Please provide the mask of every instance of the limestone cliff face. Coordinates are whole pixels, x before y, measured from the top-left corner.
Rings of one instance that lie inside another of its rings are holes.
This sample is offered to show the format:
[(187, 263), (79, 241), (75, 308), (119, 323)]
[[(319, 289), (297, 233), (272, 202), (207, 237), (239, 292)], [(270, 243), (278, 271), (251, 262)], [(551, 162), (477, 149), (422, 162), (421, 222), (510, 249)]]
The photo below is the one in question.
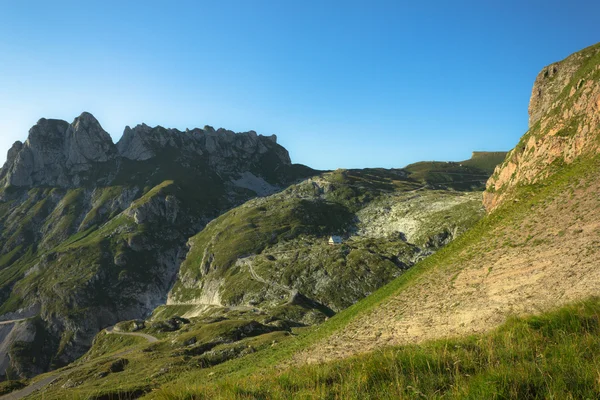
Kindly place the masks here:
[(144, 124), (132, 128), (126, 127), (122, 138), (117, 145), (120, 155), (130, 160), (143, 161), (160, 155), (161, 152), (169, 149), (179, 151), (183, 156), (207, 158), (208, 164), (224, 172), (231, 172), (237, 164), (247, 162), (258, 156), (264, 155), (270, 151), (274, 152), (277, 159), (282, 163), (287, 165), (291, 164), (288, 152), (282, 147), (277, 145), (276, 136), (265, 137), (253, 131), (238, 133), (220, 128), (216, 130), (209, 126), (199, 129), (188, 130), (181, 132), (175, 129), (167, 129), (160, 127), (152, 128)]
[(90, 113), (83, 113), (70, 124), (62, 120), (40, 119), (36, 125), (30, 129), (28, 140), (23, 145), (19, 142), (15, 143), (9, 152), (6, 163), (2, 170), (0, 177), (4, 186), (28, 187), (43, 186), (69, 187), (78, 185), (87, 179), (87, 172), (93, 168), (99, 163), (105, 163), (114, 159), (116, 155), (116, 149), (108, 133), (104, 131), (97, 120)]
[(228, 175), (233, 181), (246, 172), (251, 172), (258, 176), (272, 174), (274, 167), (288, 167), (292, 164), (287, 150), (278, 144), (276, 136), (262, 136), (253, 131), (237, 133), (221, 128), (217, 130), (207, 126), (183, 132), (158, 126), (152, 127), (142, 124), (132, 128), (126, 127), (122, 139), (115, 145), (108, 133), (103, 130), (100, 124), (91, 114), (84, 112), (70, 124), (60, 120), (42, 119), (29, 131), (29, 137), (25, 143), (16, 142), (9, 151), (6, 164), (0, 171), (0, 187), (34, 187), (38, 186), (70, 188), (86, 185), (111, 185), (118, 177), (124, 161), (142, 162), (152, 159), (163, 160), (168, 156), (168, 162), (185, 168), (201, 164), (221, 176)]
[(519, 143), (507, 156), (504, 162), (498, 166), (487, 184), (483, 199), (487, 211), (491, 212), (512, 196), (514, 189), (519, 185), (536, 183), (552, 174), (561, 163), (570, 163), (583, 155), (597, 154), (600, 149), (599, 133), (600, 129), (600, 43), (573, 54), (560, 62), (549, 65), (540, 72), (535, 81), (529, 107), (529, 130), (521, 139)]

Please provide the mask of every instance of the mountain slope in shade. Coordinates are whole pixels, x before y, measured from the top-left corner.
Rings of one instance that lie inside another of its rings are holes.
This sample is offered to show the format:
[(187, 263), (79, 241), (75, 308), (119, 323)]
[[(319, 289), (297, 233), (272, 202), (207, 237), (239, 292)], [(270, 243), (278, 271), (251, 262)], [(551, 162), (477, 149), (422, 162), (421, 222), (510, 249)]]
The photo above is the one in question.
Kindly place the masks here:
[(256, 196), (275, 192), (297, 180), (315, 174), (310, 168), (291, 164), (287, 151), (276, 143), (276, 137), (265, 137), (252, 132), (236, 134), (230, 131), (208, 127), (184, 132), (143, 125), (126, 129), (121, 141), (115, 145), (94, 117), (84, 112), (70, 124), (64, 121), (42, 119), (32, 128), (26, 143), (17, 142), (8, 153), (7, 161), (0, 173), (0, 321), (27, 319), (21, 323), (0, 325), (0, 375), (7, 370), (13, 376), (32, 376), (45, 370), (66, 364), (84, 353), (99, 330), (123, 320), (145, 317), (164, 302), (187, 250), (185, 242), (208, 222), (224, 211)]

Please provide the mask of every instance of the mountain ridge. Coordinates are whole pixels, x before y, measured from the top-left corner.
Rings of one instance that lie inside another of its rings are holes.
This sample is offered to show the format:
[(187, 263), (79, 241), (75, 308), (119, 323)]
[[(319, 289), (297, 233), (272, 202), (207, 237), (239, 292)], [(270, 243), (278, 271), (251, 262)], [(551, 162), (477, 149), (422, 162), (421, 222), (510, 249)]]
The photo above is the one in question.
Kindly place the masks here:
[[(273, 135), (268, 137), (260, 135), (253, 131), (237, 133), (220, 128), (216, 130), (206, 125), (204, 129), (187, 130), (184, 132), (159, 126), (152, 128), (142, 123), (133, 128), (126, 127), (123, 136), (116, 144), (92, 114), (84, 112), (70, 124), (63, 120), (41, 119), (31, 129), (25, 142), (16, 141), (8, 153), (7, 160), (0, 171), (0, 185), (4, 187), (14, 186), (19, 187), (49, 186), (66, 188), (80, 186), (86, 182), (110, 185), (119, 174), (119, 169), (124, 160), (145, 161), (159, 156), (158, 152), (172, 149), (181, 152), (180, 158), (203, 158), (209, 166), (222, 173), (236, 173), (249, 168), (251, 163), (257, 162), (256, 158), (272, 152), (275, 158), (272, 162), (291, 167), (291, 162), (288, 152), (277, 144), (277, 137)], [(101, 168), (106, 170), (98, 176), (89, 176), (90, 169)], [(239, 162), (245, 162), (240, 169)]]

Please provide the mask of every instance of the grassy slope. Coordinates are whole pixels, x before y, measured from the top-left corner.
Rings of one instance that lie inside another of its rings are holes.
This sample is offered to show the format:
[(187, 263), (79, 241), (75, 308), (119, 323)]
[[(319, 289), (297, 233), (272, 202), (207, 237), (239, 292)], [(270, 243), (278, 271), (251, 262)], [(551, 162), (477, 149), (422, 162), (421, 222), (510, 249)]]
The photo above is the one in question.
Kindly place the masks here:
[[(210, 223), (206, 228), (190, 240), (192, 247), (180, 269), (180, 277), (172, 291), (173, 303), (192, 303), (201, 304), (207, 301), (202, 296), (208, 286), (220, 285), (219, 298), (221, 304), (234, 306), (248, 304), (272, 307), (279, 296), (286, 298), (285, 293), (266, 294), (264, 284), (253, 279), (247, 266), (236, 264), (237, 259), (253, 256), (251, 263), (259, 276), (296, 290), (335, 311), (343, 309), (390, 281), (421, 256), (417, 247), (435, 249), (440, 243), (427, 243), (433, 236), (460, 234), (483, 215), (478, 194), (443, 190), (423, 189), (424, 182), (415, 181), (405, 170), (366, 169), (362, 170), (339, 170), (291, 187), (279, 194), (251, 201), (226, 213)], [(355, 234), (356, 225), (370, 219), (378, 220), (383, 229), (389, 223), (382, 221), (391, 212), (389, 207), (402, 208), (402, 212), (393, 212), (397, 217), (414, 220), (420, 227), (415, 236), (416, 242), (407, 243), (396, 231), (363, 236)], [(345, 245), (333, 247), (327, 246), (327, 237), (333, 234), (345, 234)], [(452, 181), (440, 186), (453, 187), (461, 176), (453, 176)], [(457, 165), (456, 170), (465, 173), (471, 170)], [(368, 210), (372, 212), (357, 216), (357, 211)], [(439, 206), (439, 210), (430, 207), (434, 203)]]
[[(437, 272), (444, 269), (449, 272), (447, 279), (452, 279), (461, 268), (467, 269), (471, 266), (470, 262), (475, 254), (486, 249), (480, 245), (492, 236), (497, 236), (503, 229), (510, 233), (525, 228), (524, 217), (531, 217), (532, 211), (537, 215), (545, 213), (549, 210), (554, 210), (557, 203), (566, 206), (558, 210), (564, 213), (570, 210), (572, 219), (565, 223), (576, 222), (572, 226), (576, 227), (582, 211), (578, 206), (585, 202), (579, 197), (585, 197), (590, 200), (585, 194), (595, 193), (599, 160), (594, 159), (585, 161), (576, 162), (542, 184), (534, 186), (522, 187), (520, 191), (520, 202), (506, 206), (483, 220), (472, 230), (444, 249), (417, 265), (387, 286), (355, 305), (342, 312), (322, 325), (275, 350), (269, 350), (259, 356), (231, 362), (211, 371), (213, 384), (207, 386), (198, 382), (206, 382), (208, 371), (199, 370), (191, 372), (165, 387), (162, 393), (167, 397), (193, 394), (198, 395), (204, 392), (213, 393), (216, 389), (225, 393), (244, 393), (244, 391), (235, 389), (236, 384), (232, 380), (244, 379), (240, 385), (252, 388), (248, 398), (264, 398), (260, 394), (272, 389), (276, 391), (280, 390), (284, 393), (299, 393), (306, 388), (313, 390), (311, 395), (319, 395), (318, 390), (326, 390), (323, 386), (311, 388), (305, 377), (309, 375), (308, 381), (314, 377), (313, 383), (318, 383), (320, 378), (315, 378), (319, 373), (323, 373), (322, 378), (326, 378), (335, 369), (334, 365), (340, 365), (345, 372), (338, 375), (338, 382), (345, 382), (334, 387), (332, 391), (349, 389), (353, 391), (357, 389), (352, 382), (361, 382), (357, 378), (362, 378), (367, 388), (369, 380), (364, 377), (367, 372), (360, 365), (375, 365), (382, 359), (380, 354), (376, 353), (351, 361), (347, 361), (340, 364), (329, 364), (315, 371), (315, 375), (308, 374), (304, 369), (300, 372), (286, 372), (283, 376), (289, 375), (281, 381), (274, 379), (265, 379), (253, 374), (265, 368), (269, 368), (282, 362), (299, 350), (312, 347), (316, 352), (325, 353), (331, 351), (323, 340), (340, 334), (352, 327), (352, 322), (361, 321), (362, 317), (372, 314), (377, 315), (377, 311), (389, 306), (391, 301), (398, 295), (408, 291), (412, 287), (431, 284), (427, 277), (438, 277)], [(531, 330), (520, 331), (526, 333), (520, 337), (529, 339), (515, 342), (498, 351), (507, 356), (503, 364), (502, 359), (488, 358), (494, 362), (487, 365), (479, 365), (476, 374), (466, 377), (463, 370), (461, 374), (447, 373), (455, 376), (439, 376), (435, 379), (463, 379), (465, 393), (456, 392), (459, 397), (468, 397), (468, 393), (476, 393), (476, 390), (484, 390), (487, 386), (490, 391), (495, 391), (506, 394), (510, 397), (516, 398), (521, 394), (527, 394), (535, 398), (535, 393), (527, 390), (537, 390), (540, 398), (553, 393), (558, 395), (567, 391), (571, 392), (576, 398), (591, 393), (598, 393), (597, 381), (589, 378), (598, 372), (594, 369), (598, 360), (586, 358), (590, 353), (586, 351), (575, 351), (580, 345), (598, 346), (597, 338), (593, 335), (586, 333), (585, 329), (578, 330), (577, 326), (583, 326), (588, 323), (597, 324), (597, 315), (598, 305), (597, 301), (592, 301), (585, 307), (587, 311), (574, 316), (572, 322), (562, 317), (571, 313), (572, 308), (549, 317), (550, 327), (555, 324), (557, 332), (562, 337), (550, 336), (544, 336), (549, 331), (545, 328), (534, 336)], [(489, 252), (495, 247), (504, 251), (511, 249), (523, 250), (525, 245), (531, 241), (533, 251), (539, 251), (541, 246), (547, 245), (552, 246), (553, 242), (566, 240), (569, 236), (577, 237), (579, 228), (571, 228), (552, 233), (553, 237), (538, 237), (537, 245), (533, 245), (537, 238), (529, 238), (530, 231), (526, 233), (522, 243), (507, 242), (487, 243)], [(473, 350), (465, 353), (455, 352), (454, 362), (467, 363), (479, 350), (471, 345), (475, 343), (485, 343), (490, 340), (508, 340), (515, 336), (511, 332), (511, 326), (531, 327), (533, 319), (528, 322), (511, 323), (490, 336), (481, 336), (466, 340), (461, 340), (450, 342), (459, 345), (470, 345)], [(548, 288), (555, 296), (554, 304), (564, 303), (573, 299), (566, 293), (558, 293), (569, 286), (577, 286), (580, 278), (577, 274), (577, 265), (573, 265), (567, 273), (572, 278), (554, 292), (552, 287)], [(440, 343), (422, 347), (412, 347), (396, 350), (402, 352), (407, 352), (409, 357), (421, 357), (423, 353), (434, 358), (440, 355), (431, 349), (440, 348)], [(383, 381), (378, 377), (373, 378), (377, 384), (371, 387), (376, 391), (384, 385), (395, 387), (399, 379), (407, 379), (406, 375), (397, 370), (395, 374), (384, 376)], [(573, 365), (580, 365), (580, 369), (571, 382), (565, 382), (564, 379), (551, 381), (548, 376)], [(535, 354), (536, 350), (541, 355), (539, 360), (544, 362), (536, 366), (535, 359), (523, 359), (521, 363), (516, 359), (519, 354)], [(423, 380), (432, 379), (432, 372), (421, 368), (419, 372), (408, 379)], [(544, 304), (540, 301), (537, 305), (528, 304), (527, 311), (534, 312), (539, 307), (551, 307), (553, 304)], [(280, 381), (284, 383), (285, 379), (302, 381), (295, 386), (291, 385), (287, 388), (281, 388)], [(597, 293), (597, 284), (594, 280), (598, 276), (588, 276), (592, 281), (590, 290), (587, 295)], [(536, 230), (540, 233), (542, 228), (548, 229), (548, 225), (538, 226), (534, 224), (529, 230)], [(500, 316), (502, 320), (509, 318), (511, 313), (521, 311), (515, 307), (513, 311)], [(430, 390), (433, 386), (426, 384), (422, 390)], [(487, 271), (488, 267), (483, 264), (480, 268)], [(381, 346), (374, 337), (370, 340)], [(504, 279), (514, 280), (516, 278), (508, 276)], [(435, 288), (428, 286), (429, 291), (434, 292)], [(588, 256), (593, 249), (587, 248)], [(569, 361), (561, 362), (561, 357)], [(396, 365), (396, 361), (392, 361), (390, 365)], [(576, 296), (585, 294), (575, 292)], [(390, 321), (381, 321), (384, 325)], [(575, 331), (568, 331), (575, 326)], [(336, 382), (331, 379), (325, 382)], [(583, 231), (587, 234), (595, 232)], [(558, 296), (562, 296), (560, 300), (556, 300)], [(261, 371), (260, 375), (268, 375)], [(347, 337), (343, 336), (345, 340), (350, 341)], [(551, 219), (557, 215), (550, 215)], [(412, 386), (419, 390), (419, 386)], [(591, 315), (587, 312), (592, 309)], [(545, 346), (540, 347), (539, 342)], [(337, 392), (341, 393), (353, 393), (351, 392)], [(470, 264), (461, 265), (466, 262)], [(182, 388), (190, 387), (186, 390)], [(358, 345), (362, 344), (359, 340)]]
[(485, 171), (492, 175), (497, 165), (501, 164), (505, 159), (508, 152), (489, 152), (477, 151), (473, 153), (471, 159), (459, 163), (465, 166), (475, 167)]
[(275, 374), (259, 374), (248, 377), (230, 377), (211, 383), (186, 386), (180, 382), (150, 396), (161, 399), (195, 398), (200, 399), (286, 399), (292, 398), (389, 399), (439, 398), (452, 399), (597, 398), (600, 393), (600, 300), (592, 300), (568, 306), (556, 311), (526, 318), (512, 318), (492, 333), (458, 339), (440, 340), (417, 345), (389, 348), (373, 353), (317, 366), (305, 366)]
[[(400, 192), (408, 190), (420, 189), (421, 182), (416, 182), (409, 178), (398, 179), (398, 174), (394, 172), (390, 172), (379, 170), (367, 170), (363, 171), (337, 171), (332, 175), (332, 179), (337, 188), (342, 187), (342, 190), (336, 190), (329, 193), (327, 198), (331, 201), (327, 207), (335, 207), (340, 208), (341, 212), (329, 213), (328, 218), (332, 219), (334, 225), (338, 224), (339, 215), (348, 213), (347, 209), (355, 209), (359, 206), (357, 201), (362, 202), (372, 200), (373, 194), (379, 191), (399, 190)], [(127, 377), (121, 377), (117, 385), (114, 381), (106, 380), (113, 383), (101, 383), (104, 387), (116, 385), (124, 390), (135, 390), (139, 389), (140, 379), (134, 377), (140, 374), (153, 375), (158, 373), (164, 364), (170, 364), (169, 346), (156, 353), (155, 362), (151, 363), (132, 364)], [(290, 227), (297, 223), (298, 227), (290, 230), (286, 227), (285, 232), (296, 231), (302, 232), (307, 225), (311, 231), (315, 229), (322, 229), (321, 224), (322, 218), (311, 218), (315, 215), (322, 215), (320, 207), (317, 207), (317, 214), (312, 210), (300, 212), (292, 207), (289, 211), (292, 212), (283, 219), (289, 223)], [(390, 256), (397, 253), (398, 249), (386, 249), (387, 242), (379, 240), (374, 242), (367, 240), (363, 243), (362, 240), (359, 245), (361, 253), (364, 249), (365, 254), (370, 253), (385, 254), (389, 252)], [(271, 220), (269, 219), (260, 218), (252, 223), (238, 224), (241, 228), (246, 229), (250, 228), (250, 236), (256, 238), (256, 230), (258, 227), (259, 232), (266, 229), (259, 229), (264, 226), (268, 227), (267, 231), (272, 231)], [(194, 374), (193, 362), (185, 362), (179, 360), (173, 370), (179, 373), (185, 372)], [(298, 343), (306, 343), (303, 341), (294, 340), (290, 348), (283, 346), (286, 350), (275, 352), (275, 357), (281, 360), (281, 354), (288, 354), (298, 347)], [(440, 214), (440, 227), (448, 223), (452, 223), (452, 218), (448, 219), (447, 213), (434, 212), (433, 215)], [(447, 196), (453, 197), (459, 194), (445, 193), (442, 191), (430, 193), (435, 198), (443, 198)], [(162, 383), (174, 379), (171, 375), (168, 379), (162, 376), (152, 380), (154, 385), (158, 385)], [(248, 210), (234, 210), (229, 213), (238, 213), (235, 215), (244, 217), (246, 212), (255, 213), (257, 210), (252, 209)], [(357, 258), (357, 262), (365, 262), (370, 265), (368, 259), (365, 260), (363, 256), (358, 256), (358, 251), (356, 256), (349, 257), (349, 269), (353, 258)], [(328, 246), (324, 246), (323, 251), (328, 252), (336, 251), (341, 249), (341, 247), (331, 248)], [(167, 317), (171, 310), (167, 308), (159, 311), (162, 315), (161, 318)], [(83, 392), (96, 390), (85, 384), (81, 389)], [(354, 254), (352, 249), (356, 245), (352, 243), (348, 243), (350, 250), (350, 255)], [(262, 274), (263, 268), (259, 262), (256, 269)], [(268, 210), (269, 214), (275, 212), (280, 219), (283, 218), (277, 214), (279, 210)], [(341, 183), (349, 181), (352, 185), (342, 186)], [(227, 245), (227, 241), (218, 242), (220, 246)], [(234, 236), (239, 239), (244, 237), (244, 235), (239, 236), (239, 232)], [(135, 365), (144, 365), (144, 368), (136, 369)], [(270, 359), (270, 355), (265, 358), (262, 354), (259, 359)], [(313, 219), (320, 222), (313, 227)], [(329, 230), (332, 229), (327, 223), (325, 229)], [(460, 212), (459, 218), (462, 222), (463, 216)], [(339, 220), (343, 222), (348, 219), (344, 217)], [(235, 246), (236, 252), (240, 250), (239, 246)], [(263, 213), (267, 210), (259, 210), (259, 214)], [(382, 283), (376, 283), (375, 287), (380, 286)], [(423, 197), (423, 193), (419, 193), (419, 197)], [(228, 229), (237, 230), (233, 228), (235, 224)], [(284, 341), (282, 337), (282, 342), (291, 342), (288, 340)], [(244, 222), (248, 218), (241, 218)], [(223, 262), (228, 262), (226, 257)], [(308, 217), (311, 221), (305, 221)], [(333, 271), (331, 272), (336, 274), (339, 272)], [(235, 367), (243, 366), (243, 363)], [(262, 360), (260, 364), (265, 365)], [(227, 251), (222, 253), (227, 255)], [(143, 354), (139, 357), (144, 358)], [(322, 232), (322, 234), (331, 232)], [(174, 306), (180, 308), (183, 306)], [(177, 309), (177, 311), (186, 311)], [(315, 247), (314, 243), (311, 247)], [(266, 351), (270, 351), (269, 347)], [(246, 357), (254, 357), (250, 355)]]
[(494, 163), (498, 158), (494, 156), (495, 152), (488, 155), (482, 155), (464, 162), (439, 162), (433, 161), (419, 162), (406, 166), (405, 170), (409, 172), (409, 176), (412, 180), (426, 184), (433, 188), (444, 187), (449, 187), (458, 190), (478, 190), (483, 189), (488, 178), (494, 170), (489, 171), (489, 165)]

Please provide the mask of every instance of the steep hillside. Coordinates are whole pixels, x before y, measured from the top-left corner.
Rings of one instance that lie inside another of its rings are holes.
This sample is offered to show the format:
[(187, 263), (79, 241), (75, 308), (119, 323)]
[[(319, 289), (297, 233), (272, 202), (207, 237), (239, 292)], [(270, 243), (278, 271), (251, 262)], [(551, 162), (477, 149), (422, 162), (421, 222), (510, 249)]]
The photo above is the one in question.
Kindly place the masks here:
[(42, 119), (32, 128), (26, 143), (17, 142), (9, 152), (7, 161), (0, 173), (0, 321), (21, 321), (0, 324), (0, 375), (29, 376), (66, 364), (85, 352), (98, 331), (119, 321), (145, 317), (165, 301), (187, 250), (185, 245), (188, 239), (221, 213), (253, 197), (275, 192), (291, 183), (316, 173), (309, 168), (291, 164), (287, 151), (276, 143), (276, 138), (259, 136), (254, 132), (236, 134), (222, 129), (216, 131), (209, 127), (184, 132), (143, 125), (126, 129), (121, 141), (115, 145), (92, 114), (84, 113), (71, 124), (64, 121)]
[(596, 266), (600, 259), (599, 245), (600, 209), (597, 194), (600, 189), (600, 175), (596, 172), (600, 163), (595, 159), (579, 161), (546, 179), (543, 184), (519, 188), (514, 195), (518, 202), (508, 204), (484, 219), (472, 230), (392, 283), (384, 298), (371, 299), (372, 303), (330, 336), (297, 356), (295, 362), (302, 363), (336, 359), (387, 346), (421, 342), (442, 337), (457, 336), (484, 332), (500, 324), (514, 314), (534, 313), (600, 294), (600, 275)]
[[(481, 217), (480, 196), (479, 192), (434, 191), (413, 180), (406, 170), (339, 170), (303, 182), (272, 196), (253, 200), (212, 221), (204, 230), (190, 240), (190, 251), (180, 270), (177, 281), (169, 296), (168, 305), (225, 306), (250, 306), (270, 309), (279, 307), (281, 312), (300, 314), (298, 322), (307, 322), (344, 309), (388, 282), (417, 261), (453, 239)], [(302, 311), (288, 309), (297, 295), (306, 297), (330, 310), (320, 317), (315, 315), (301, 317)], [(343, 239), (343, 245), (331, 246), (327, 242), (331, 235), (340, 235)], [(192, 311), (184, 316), (194, 315)]]
[[(434, 185), (427, 182), (428, 173), (416, 174), (404, 169), (339, 170), (311, 178), (268, 197), (253, 199), (215, 219), (189, 241), (190, 250), (183, 263), (166, 305), (157, 308), (150, 319), (121, 322), (113, 331), (99, 334), (90, 352), (76, 363), (39, 381), (54, 377), (55, 383), (44, 390), (45, 398), (59, 397), (69, 393), (86, 396), (93, 392), (125, 396), (146, 392), (187, 372), (229, 364), (225, 361), (240, 360), (286, 343), (327, 319), (373, 292), (462, 234), (482, 216), (481, 191), (456, 191), (454, 187), (471, 187), (473, 167), (454, 165), (452, 173)], [(147, 347), (140, 343), (119, 342), (139, 334), (156, 336), (158, 342)], [(106, 373), (107, 368), (121, 356), (128, 361), (122, 373)], [(341, 235), (342, 245), (328, 245), (330, 235)], [(431, 171), (445, 171), (445, 163), (430, 163)]]
[[(517, 146), (496, 169), (487, 186), (484, 202), (493, 213), (487, 217), (472, 231), (395, 282), (396, 292), (376, 307), (352, 320), (343, 329), (296, 357), (299, 362), (311, 362), (333, 359), (390, 345), (419, 342), (429, 339), (482, 332), (500, 324), (513, 314), (531, 313), (600, 294), (600, 276), (597, 271), (600, 218), (597, 193), (600, 189), (598, 170), (597, 144), (599, 136), (597, 100), (600, 44), (586, 49), (544, 69), (536, 80), (530, 110), (532, 128), (523, 137)], [(579, 124), (568, 127), (574, 120)]]

